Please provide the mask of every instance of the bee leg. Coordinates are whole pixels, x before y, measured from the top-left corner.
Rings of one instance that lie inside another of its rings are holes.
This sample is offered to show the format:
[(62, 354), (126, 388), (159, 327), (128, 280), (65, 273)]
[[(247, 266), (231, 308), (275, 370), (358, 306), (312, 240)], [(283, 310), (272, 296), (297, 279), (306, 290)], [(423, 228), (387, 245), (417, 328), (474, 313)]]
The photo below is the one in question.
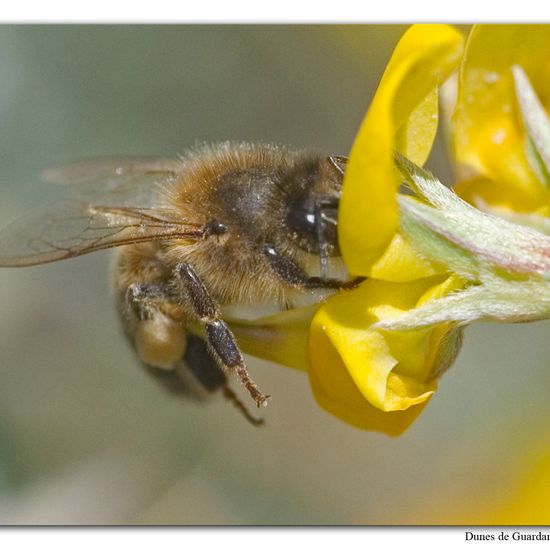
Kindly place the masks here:
[(289, 258), (279, 253), (273, 245), (267, 244), (263, 248), (264, 255), (268, 261), (272, 269), (279, 278), (287, 284), (294, 287), (313, 289), (317, 288), (336, 289), (348, 289), (353, 288), (365, 279), (363, 278), (357, 278), (351, 281), (343, 281), (331, 278), (310, 277), (297, 265)]
[(133, 283), (127, 288), (126, 295), (126, 300), (137, 318), (141, 321), (151, 318), (157, 310), (155, 302), (160, 300), (169, 301), (170, 293), (166, 286), (155, 284), (145, 284)]
[(188, 333), (187, 340), (187, 346), (184, 358), (184, 363), (190, 371), (205, 389), (211, 392), (221, 388), (222, 393), (225, 399), (232, 403), (251, 424), (258, 426), (263, 424), (264, 420), (253, 417), (245, 406), (238, 397), (228, 385), (226, 376), (208, 350), (207, 344), (202, 338)]
[(215, 391), (221, 390), (223, 397), (233, 405), (245, 418), (251, 425), (258, 426), (265, 424), (262, 418), (255, 418), (229, 386), (225, 375), (208, 349), (207, 344), (202, 338), (188, 333), (185, 353), (182, 361), (178, 361), (173, 370), (166, 370), (148, 366), (149, 372), (171, 392), (200, 400), (206, 398)]
[(127, 319), (126, 328), (127, 333), (140, 359), (152, 369), (161, 370), (168, 372), (173, 371), (176, 365), (181, 359), (186, 349), (187, 339), (186, 331), (182, 325), (163, 312), (161, 308), (174, 301), (170, 296), (170, 290), (167, 285), (159, 284), (142, 284), (134, 283), (127, 288), (125, 296), (125, 306), (121, 311), (123, 318)]
[[(200, 399), (207, 398), (209, 394), (221, 389), (223, 397), (227, 400), (254, 426), (261, 426), (265, 421), (253, 416), (229, 386), (225, 375), (208, 349), (207, 344), (202, 338), (183, 331), (178, 323), (165, 318), (161, 321), (158, 309), (158, 301), (173, 301), (173, 292), (168, 286), (149, 284), (131, 284), (127, 291), (127, 301), (145, 331), (150, 330), (157, 336), (160, 329), (162, 343), (170, 348), (164, 359), (162, 366), (157, 364), (159, 357), (159, 348), (154, 349), (153, 358), (149, 358), (137, 341), (136, 348), (149, 373), (172, 393)], [(169, 324), (175, 331), (171, 338), (166, 338), (166, 326), (158, 326), (159, 321), (163, 325)], [(150, 340), (139, 328), (136, 336)], [(182, 339), (182, 350), (178, 352), (178, 343)], [(150, 325), (156, 320), (158, 325)]]
[(219, 363), (225, 371), (235, 371), (238, 377), (258, 406), (266, 405), (269, 397), (263, 394), (249, 376), (245, 363), (234, 336), (227, 325), (222, 319), (219, 308), (208, 292), (206, 288), (195, 272), (191, 265), (187, 263), (180, 263), (177, 268), (177, 273), (198, 319), (204, 325), (210, 347)]
[(257, 418), (250, 414), (250, 413), (246, 407), (239, 398), (229, 386), (227, 382), (222, 386), (222, 390), (224, 398), (235, 406), (235, 407), (245, 418), (248, 422), (254, 426), (262, 426), (264, 423), (264, 419), (260, 418)]

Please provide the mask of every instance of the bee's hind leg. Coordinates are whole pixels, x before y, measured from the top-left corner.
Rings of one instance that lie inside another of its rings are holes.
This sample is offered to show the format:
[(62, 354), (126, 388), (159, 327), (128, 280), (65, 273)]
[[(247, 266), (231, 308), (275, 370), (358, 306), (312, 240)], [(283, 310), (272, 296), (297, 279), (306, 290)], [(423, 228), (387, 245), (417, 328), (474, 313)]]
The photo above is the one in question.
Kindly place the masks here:
[(224, 398), (233, 404), (251, 424), (258, 426), (264, 423), (263, 419), (258, 419), (252, 416), (248, 410), (229, 386), (225, 375), (209, 351), (207, 343), (200, 337), (192, 335), (188, 335), (188, 341), (184, 361), (185, 368), (192, 372), (200, 384), (210, 392), (221, 389)]
[(234, 336), (227, 325), (223, 320), (218, 306), (212, 298), (190, 264), (182, 263), (177, 266), (177, 274), (180, 278), (191, 305), (199, 321), (204, 325), (209, 345), (220, 365), (227, 371), (234, 371), (258, 406), (266, 405), (269, 397), (263, 394), (249, 376), (245, 363)]
[(185, 329), (181, 324), (162, 311), (171, 301), (168, 285), (158, 284), (142, 284), (134, 283), (127, 288), (125, 298), (125, 307), (122, 314), (123, 318), (130, 320), (126, 324), (126, 330), (142, 362), (151, 367), (160, 370), (171, 371), (184, 354), (186, 348), (187, 336)]
[(208, 350), (207, 344), (202, 338), (188, 333), (185, 353), (183, 359), (179, 361), (171, 371), (148, 366), (148, 371), (172, 393), (197, 399), (203, 399), (220, 389), (224, 398), (228, 401), (254, 426), (260, 426), (264, 424), (264, 420), (260, 418), (255, 418), (229, 386), (226, 376)]
[(133, 284), (128, 289), (126, 299), (138, 321), (135, 337), (136, 350), (148, 372), (172, 393), (201, 400), (220, 389), (223, 396), (235, 406), (251, 424), (258, 426), (264, 424), (264, 420), (253, 417), (228, 384), (226, 376), (208, 349), (207, 343), (201, 338), (185, 331), (180, 323), (162, 314), (158, 308), (160, 302), (172, 301), (170, 288), (162, 285), (153, 285)]

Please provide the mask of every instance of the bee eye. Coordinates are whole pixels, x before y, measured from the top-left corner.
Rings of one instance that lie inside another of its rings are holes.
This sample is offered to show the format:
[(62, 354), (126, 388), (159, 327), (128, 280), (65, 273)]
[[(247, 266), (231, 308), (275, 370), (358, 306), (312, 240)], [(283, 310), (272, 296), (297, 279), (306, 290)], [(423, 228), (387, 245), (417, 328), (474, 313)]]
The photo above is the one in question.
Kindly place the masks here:
[(317, 216), (314, 210), (306, 205), (298, 203), (298, 204), (291, 205), (287, 215), (287, 224), (291, 232), (295, 233), (302, 236), (312, 238), (316, 237)]
[(287, 212), (286, 223), (291, 234), (299, 247), (311, 253), (327, 255), (338, 255), (337, 236), (336, 229), (337, 221), (338, 199), (331, 197), (314, 197), (308, 196), (291, 204)]

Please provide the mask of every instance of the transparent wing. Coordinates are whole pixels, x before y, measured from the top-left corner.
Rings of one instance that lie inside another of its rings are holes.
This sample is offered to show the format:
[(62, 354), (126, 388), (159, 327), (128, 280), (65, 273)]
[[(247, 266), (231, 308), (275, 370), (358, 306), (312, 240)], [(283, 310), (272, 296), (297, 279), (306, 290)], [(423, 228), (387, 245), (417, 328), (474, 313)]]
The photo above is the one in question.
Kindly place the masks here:
[(184, 162), (177, 158), (145, 157), (106, 157), (86, 160), (47, 170), (42, 175), (44, 180), (57, 183), (70, 184), (70, 192), (73, 199), (85, 202), (116, 204), (120, 206), (130, 206), (136, 208), (153, 208), (157, 203), (157, 193), (160, 188), (169, 184), (183, 168)]
[(48, 207), (14, 222), (0, 231), (0, 267), (28, 266), (70, 258), (98, 250), (129, 244), (158, 240), (197, 240), (203, 236), (202, 227), (177, 220), (171, 212), (156, 209), (116, 206), (99, 206), (84, 202), (68, 201)]
[(70, 164), (45, 170), (42, 175), (46, 181), (62, 183), (71, 183), (87, 181), (99, 178), (106, 178), (118, 176), (141, 175), (168, 175), (177, 173), (182, 168), (182, 160), (174, 158), (128, 156), (120, 157), (106, 157), (83, 160)]

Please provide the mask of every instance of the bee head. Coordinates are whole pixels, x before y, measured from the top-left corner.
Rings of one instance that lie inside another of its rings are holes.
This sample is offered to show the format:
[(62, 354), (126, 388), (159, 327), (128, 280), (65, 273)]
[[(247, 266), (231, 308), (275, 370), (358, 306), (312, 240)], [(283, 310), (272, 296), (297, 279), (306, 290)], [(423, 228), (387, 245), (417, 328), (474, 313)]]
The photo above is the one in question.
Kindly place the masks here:
[(307, 160), (296, 165), (289, 177), (293, 180), (288, 182), (289, 191), (285, 223), (291, 237), (298, 247), (310, 253), (320, 255), (322, 272), (324, 271), (327, 257), (340, 255), (337, 238), (337, 220), (339, 200), (346, 160), (342, 157), (321, 157)]

